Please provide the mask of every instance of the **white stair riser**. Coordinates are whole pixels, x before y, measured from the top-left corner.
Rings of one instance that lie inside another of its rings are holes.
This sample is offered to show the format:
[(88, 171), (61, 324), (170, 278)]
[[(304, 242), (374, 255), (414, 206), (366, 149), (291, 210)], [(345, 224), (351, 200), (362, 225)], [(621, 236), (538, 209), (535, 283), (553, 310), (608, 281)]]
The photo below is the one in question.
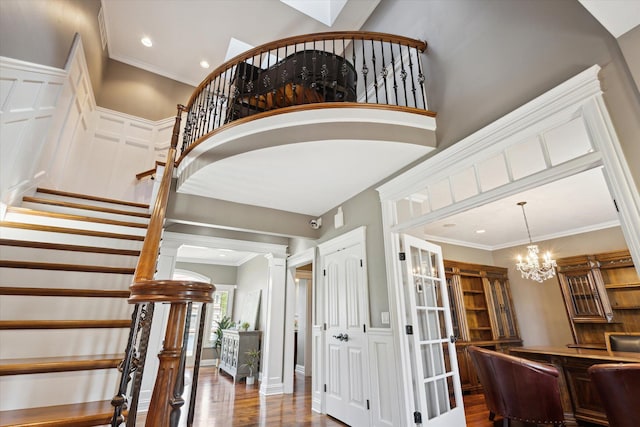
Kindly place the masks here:
[(74, 234), (53, 232), (45, 232), (34, 230), (23, 229), (7, 227), (0, 227), (0, 237), (5, 239), (28, 240), (50, 243), (56, 243), (80, 245), (106, 247), (121, 249), (129, 249), (140, 250), (142, 246), (142, 241), (134, 240), (90, 236)]
[(66, 250), (47, 249), (13, 246), (4, 246), (0, 245), (0, 259), (4, 260), (41, 262), (71, 264), (94, 265), (113, 267), (124, 267), (135, 268), (139, 257), (135, 256), (74, 251)]
[(43, 297), (4, 295), (0, 298), (0, 320), (83, 320), (87, 319), (96, 320), (121, 320), (130, 318), (133, 306), (127, 303), (126, 299), (120, 298), (93, 298), (71, 297)]
[(81, 229), (86, 230), (107, 232), (140, 236), (146, 235), (146, 228), (130, 227), (126, 226), (98, 223), (94, 222), (50, 217), (12, 212), (8, 212), (5, 217), (5, 221), (59, 227)]
[(124, 290), (128, 289), (131, 284), (133, 279), (133, 275), (125, 274), (112, 274), (85, 272), (50, 270), (22, 269), (23, 268), (0, 268), (0, 276), (2, 281), (2, 285), (7, 286), (39, 287), (48, 288), (94, 289), (111, 289)]
[(8, 410), (78, 403), (111, 399), (114, 395), (119, 381), (119, 372), (115, 369), (104, 369), (102, 370), (66, 372), (8, 376), (0, 377), (0, 393), (3, 397), (0, 401), (0, 410)]
[(37, 192), (33, 197), (44, 199), (55, 200), (74, 203), (94, 206), (133, 212), (149, 213), (149, 209), (107, 202), (103, 202), (83, 199), (81, 198), (71, 197), (59, 195), (42, 193)]
[(39, 357), (51, 357), (80, 356), (102, 354), (124, 354), (129, 333), (129, 328), (99, 329), (63, 329), (41, 330), (0, 330), (0, 359), (15, 359)]
[(107, 219), (146, 224), (150, 221), (147, 218), (137, 216), (125, 215), (111, 213), (98, 211), (60, 206), (50, 205), (41, 203), (27, 202), (23, 202), (21, 207), (42, 211), (67, 214)]

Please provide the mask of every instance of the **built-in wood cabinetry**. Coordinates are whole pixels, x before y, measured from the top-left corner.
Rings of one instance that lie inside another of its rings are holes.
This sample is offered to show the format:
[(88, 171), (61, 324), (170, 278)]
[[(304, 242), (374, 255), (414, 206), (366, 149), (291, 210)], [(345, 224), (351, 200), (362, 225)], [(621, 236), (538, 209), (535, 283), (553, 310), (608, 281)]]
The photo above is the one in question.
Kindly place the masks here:
[(472, 363), (467, 352), (467, 346), (474, 345), (499, 351), (508, 351), (509, 347), (522, 344), (519, 333), (511, 297), (507, 269), (498, 267), (445, 260), (444, 263), (450, 300), (454, 334), (456, 339), (457, 356), (463, 391), (475, 391), (481, 388)]
[(640, 332), (640, 280), (628, 250), (619, 251), (557, 259), (558, 282), (559, 281), (576, 346), (591, 348), (605, 348), (605, 332)]
[[(234, 383), (239, 380), (248, 376), (249, 370), (248, 366), (243, 366), (245, 362), (246, 352), (250, 350), (260, 349), (260, 345), (261, 331), (255, 331), (223, 330), (223, 335), (220, 356), (220, 362), (219, 369), (225, 371), (233, 377)], [(254, 375), (257, 374), (257, 369), (254, 369)]]

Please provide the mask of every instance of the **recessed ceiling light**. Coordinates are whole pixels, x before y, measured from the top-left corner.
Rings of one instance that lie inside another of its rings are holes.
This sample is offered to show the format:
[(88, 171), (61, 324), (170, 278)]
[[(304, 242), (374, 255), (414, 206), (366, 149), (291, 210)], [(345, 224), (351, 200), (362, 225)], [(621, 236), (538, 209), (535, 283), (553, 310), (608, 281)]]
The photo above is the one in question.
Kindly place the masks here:
[(475, 231), (477, 234), (482, 234), (486, 232), (487, 231), (483, 229), (480, 229)]
[(202, 60), (201, 62), (200, 60), (200, 65), (201, 67), (206, 69), (210, 67), (210, 65), (206, 60)]
[(149, 47), (151, 47), (153, 44), (150, 38), (145, 36), (146, 37), (141, 38), (141, 42), (144, 46)]

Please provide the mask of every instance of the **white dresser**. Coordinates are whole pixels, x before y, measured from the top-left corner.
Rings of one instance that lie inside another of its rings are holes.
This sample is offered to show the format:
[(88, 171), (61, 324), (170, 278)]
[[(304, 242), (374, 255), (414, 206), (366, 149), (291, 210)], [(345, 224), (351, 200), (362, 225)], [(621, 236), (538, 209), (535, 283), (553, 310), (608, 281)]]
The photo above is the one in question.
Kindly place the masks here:
[[(239, 380), (248, 376), (249, 370), (247, 366), (242, 366), (245, 362), (246, 352), (255, 349), (260, 349), (261, 331), (251, 331), (223, 330), (222, 344), (221, 348), (219, 369), (224, 371), (231, 375), (234, 379), (234, 383)], [(258, 372), (258, 367), (254, 371), (255, 376)]]

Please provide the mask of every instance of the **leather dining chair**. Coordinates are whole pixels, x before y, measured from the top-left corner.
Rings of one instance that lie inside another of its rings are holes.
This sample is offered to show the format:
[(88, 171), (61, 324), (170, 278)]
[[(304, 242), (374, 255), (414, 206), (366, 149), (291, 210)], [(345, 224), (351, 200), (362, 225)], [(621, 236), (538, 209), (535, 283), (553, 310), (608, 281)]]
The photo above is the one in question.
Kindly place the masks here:
[(605, 332), (605, 339), (607, 350), (617, 352), (640, 352), (640, 332)]
[(630, 363), (626, 364), (600, 364), (589, 367), (588, 372), (591, 378), (592, 382), (600, 397), (604, 407), (610, 427), (637, 427), (640, 422), (640, 363)]
[(468, 350), (484, 390), (486, 404), (491, 412), (490, 419), (495, 415), (503, 416), (505, 427), (509, 425), (510, 419), (529, 423), (564, 425), (564, 412), (561, 401), (558, 370), (551, 366), (521, 358), (473, 346), (469, 346)]

